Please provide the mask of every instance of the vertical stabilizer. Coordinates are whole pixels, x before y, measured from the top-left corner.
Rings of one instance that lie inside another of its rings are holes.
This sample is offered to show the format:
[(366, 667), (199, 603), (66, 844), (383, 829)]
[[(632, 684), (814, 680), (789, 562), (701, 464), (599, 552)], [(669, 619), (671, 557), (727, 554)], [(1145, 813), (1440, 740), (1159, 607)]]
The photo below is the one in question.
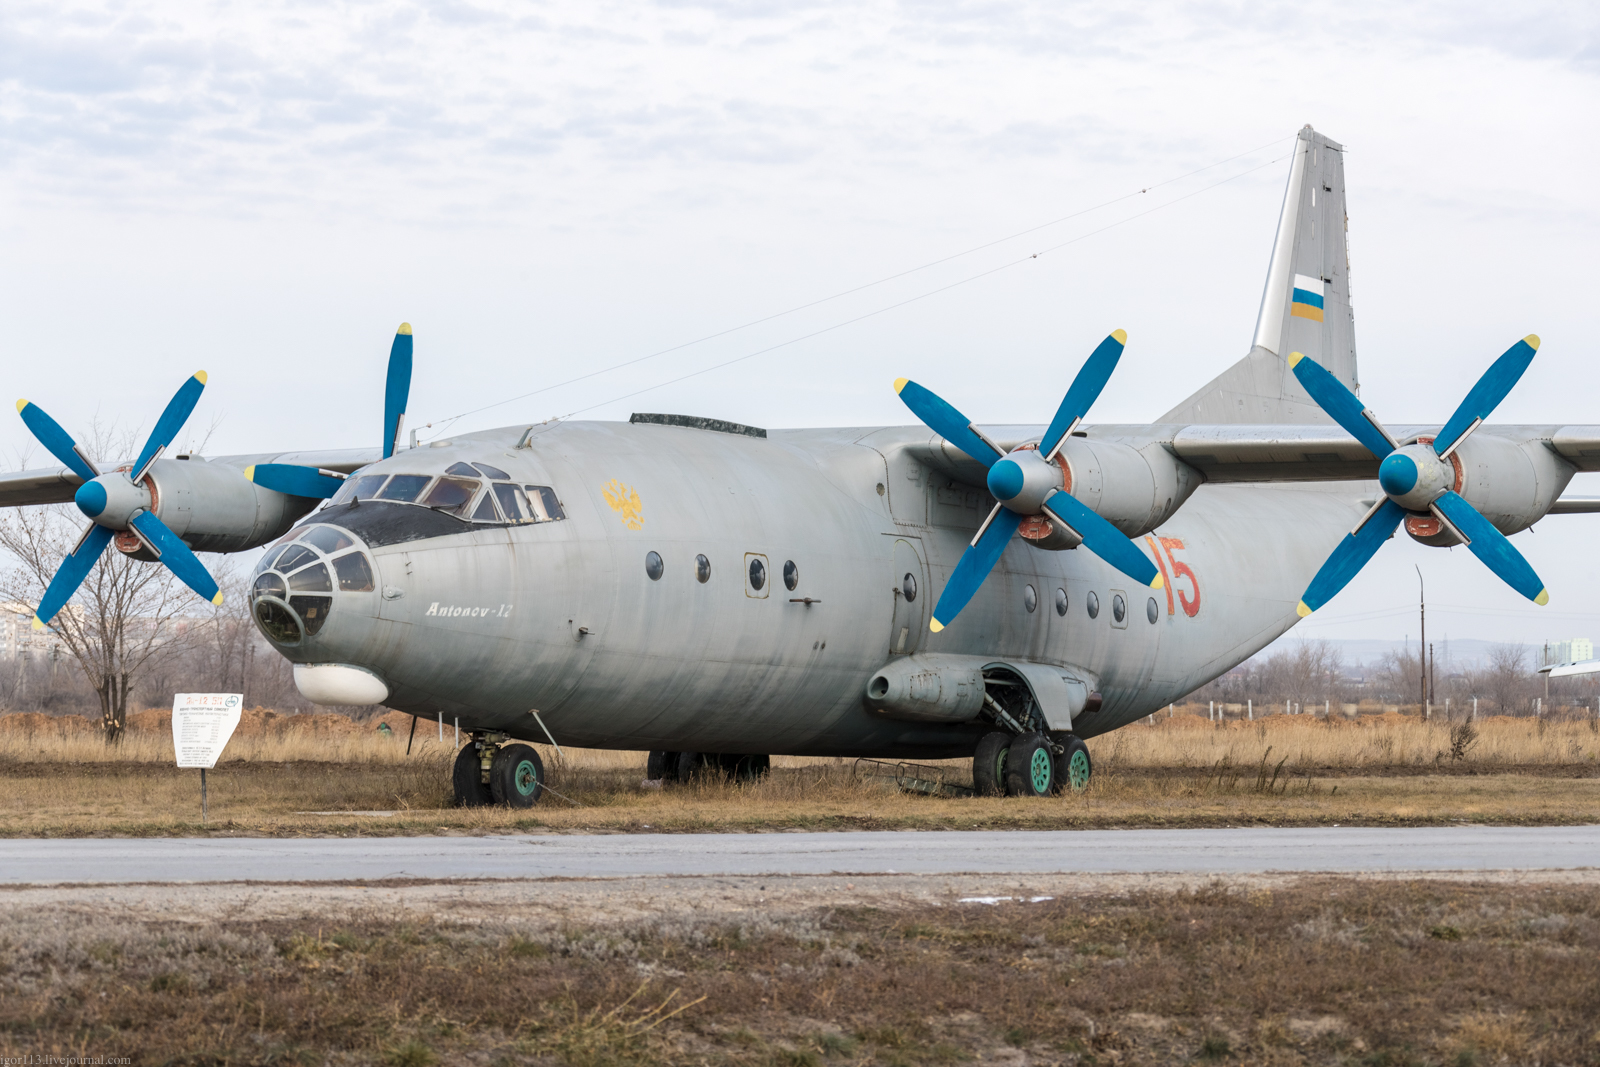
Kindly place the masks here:
[(1285, 361), (1296, 350), (1316, 360), (1353, 391), (1359, 392), (1352, 312), (1349, 297), (1347, 227), (1342, 147), (1306, 125), (1298, 136), (1250, 354), (1165, 415), (1160, 421), (1191, 423), (1305, 423), (1330, 421), (1302, 388)]

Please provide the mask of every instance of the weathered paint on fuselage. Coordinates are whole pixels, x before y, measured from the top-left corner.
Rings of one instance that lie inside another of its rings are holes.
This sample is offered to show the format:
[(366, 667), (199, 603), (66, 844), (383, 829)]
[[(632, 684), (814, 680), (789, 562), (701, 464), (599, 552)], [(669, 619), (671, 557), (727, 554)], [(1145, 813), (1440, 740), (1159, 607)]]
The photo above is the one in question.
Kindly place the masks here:
[[(928, 611), (992, 502), (986, 493), (917, 462), (914, 451), (930, 440), (923, 428), (776, 430), (766, 439), (670, 426), (562, 422), (536, 429), (521, 449), (522, 428), (462, 436), (444, 446), (406, 451), (365, 471), (439, 473), (455, 461), (481, 460), (558, 491), (567, 520), (523, 525), (473, 525), (406, 504), (333, 505), (303, 519), (361, 530), (373, 521), (391, 530), (417, 516), (415, 538), (368, 548), (379, 573), (372, 593), (339, 593), (324, 629), (283, 653), (298, 663), (350, 663), (376, 672), (390, 688), (390, 707), (542, 741), (533, 708), (561, 743), (612, 748), (918, 757), (967, 756), (982, 726), (895, 722), (865, 708), (866, 680), (894, 656), (920, 650), (1013, 658), (1073, 668), (1104, 695), (1104, 709), (1082, 721), (1078, 731), (1090, 736), (1136, 720), (1241, 662), (1294, 624), (1296, 600), (1323, 559), (1363, 510), (1368, 485), (1203, 486), (1161, 530), (1138, 540), (1169, 571), (1166, 591), (1139, 588), (1084, 549), (1049, 553), (1015, 540), (969, 607), (940, 635), (927, 632)], [(747, 577), (752, 556), (763, 559), (767, 581), (758, 593)], [(659, 581), (645, 573), (651, 550), (665, 561)], [(712, 563), (709, 582), (696, 580), (696, 555)], [(793, 591), (783, 581), (787, 560), (799, 569)], [(1124, 623), (1114, 619), (1113, 597), (1128, 601)], [(909, 572), (918, 594), (909, 602), (901, 592)], [(1097, 619), (1085, 610), (1091, 592), (1100, 600)], [(1057, 589), (1067, 595), (1066, 615), (1056, 613)], [(1028, 585), (1035, 587), (1036, 610), (1024, 606)]]

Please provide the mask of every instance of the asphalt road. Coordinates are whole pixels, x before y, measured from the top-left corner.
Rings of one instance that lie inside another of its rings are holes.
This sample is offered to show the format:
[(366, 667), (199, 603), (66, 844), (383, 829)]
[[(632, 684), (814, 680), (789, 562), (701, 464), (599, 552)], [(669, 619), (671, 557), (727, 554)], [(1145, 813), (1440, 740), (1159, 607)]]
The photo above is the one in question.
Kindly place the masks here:
[(1187, 873), (1542, 870), (1600, 867), (1600, 827), (1467, 827), (1438, 828), (1279, 828), (974, 832), (865, 832), (736, 834), (655, 834), (275, 839), (0, 839), (0, 884), (271, 881), (490, 878), (610, 878), (627, 876), (1156, 872)]

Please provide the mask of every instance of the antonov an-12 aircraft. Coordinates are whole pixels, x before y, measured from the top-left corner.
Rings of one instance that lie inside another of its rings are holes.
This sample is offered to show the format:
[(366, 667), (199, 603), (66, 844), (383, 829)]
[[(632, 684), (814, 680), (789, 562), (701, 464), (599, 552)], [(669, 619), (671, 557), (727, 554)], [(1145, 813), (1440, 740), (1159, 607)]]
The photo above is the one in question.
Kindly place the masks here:
[(238, 552), (266, 545), (250, 593), (255, 624), (293, 667), (300, 691), (319, 705), (385, 705), (419, 717), (457, 719), (470, 738), (455, 762), (454, 789), (460, 804), (533, 805), (544, 788), (544, 765), (529, 741), (649, 751), (652, 776), (762, 773), (771, 754), (971, 759), (977, 791), (1036, 797), (1087, 784), (1092, 767), (1083, 740), (1136, 721), (1244, 661), (1335, 595), (1398, 528), (1428, 546), (1464, 545), (1520, 595), (1544, 604), (1545, 585), (1506, 538), (1548, 514), (1600, 510), (1595, 501), (1559, 499), (1575, 471), (1600, 470), (1600, 427), (1487, 423), (1537, 351), (1537, 336), (1490, 347), (1457, 384), (1466, 397), (1445, 426), (1384, 424), (1361, 403), (1349, 291), (1342, 147), (1308, 127), (1299, 132), (1252, 346), (1245, 357), (1146, 426), (1083, 421), (1124, 351), (1120, 329), (1094, 347), (1047, 426), (978, 426), (927, 385), (901, 379), (894, 386), (920, 426), (769, 430), (706, 418), (638, 413), (626, 423), (564, 421), (467, 433), (400, 449), (411, 372), (412, 330), (402, 324), (391, 351), (381, 449), (219, 457), (165, 454), (205, 386), (203, 372), (184, 383), (136, 460), (103, 472), (38, 405), (18, 403), (22, 418), (63, 467), (0, 476), (0, 505), (75, 502), (90, 524), (45, 591), (35, 622), (49, 624), (107, 547), (165, 565), (204, 599), (218, 590), (194, 551)]

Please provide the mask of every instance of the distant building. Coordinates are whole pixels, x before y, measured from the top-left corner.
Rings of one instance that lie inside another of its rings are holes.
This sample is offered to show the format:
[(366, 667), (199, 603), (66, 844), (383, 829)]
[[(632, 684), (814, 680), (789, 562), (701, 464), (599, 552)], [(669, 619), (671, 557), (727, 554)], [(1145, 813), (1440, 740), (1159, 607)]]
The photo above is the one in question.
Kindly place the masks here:
[(40, 630), (33, 630), (34, 607), (19, 601), (0, 601), (0, 655), (39, 654), (60, 656), (62, 644), (58, 633), (51, 627)]
[(1546, 664), (1565, 664), (1589, 661), (1595, 659), (1593, 642), (1589, 638), (1577, 637), (1546, 646)]

